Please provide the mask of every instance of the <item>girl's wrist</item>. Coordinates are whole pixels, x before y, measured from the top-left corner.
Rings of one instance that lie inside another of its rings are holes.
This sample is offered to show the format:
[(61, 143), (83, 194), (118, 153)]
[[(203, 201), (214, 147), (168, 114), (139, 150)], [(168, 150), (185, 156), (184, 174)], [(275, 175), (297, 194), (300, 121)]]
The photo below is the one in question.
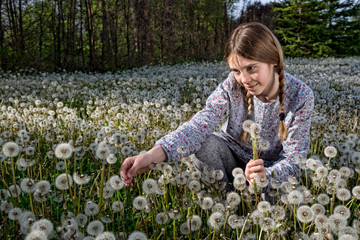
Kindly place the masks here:
[(167, 158), (167, 156), (165, 152), (161, 146), (160, 145), (156, 145), (146, 153), (148, 156), (147, 158), (149, 162), (150, 160), (149, 164), (154, 163), (159, 163), (165, 161)]

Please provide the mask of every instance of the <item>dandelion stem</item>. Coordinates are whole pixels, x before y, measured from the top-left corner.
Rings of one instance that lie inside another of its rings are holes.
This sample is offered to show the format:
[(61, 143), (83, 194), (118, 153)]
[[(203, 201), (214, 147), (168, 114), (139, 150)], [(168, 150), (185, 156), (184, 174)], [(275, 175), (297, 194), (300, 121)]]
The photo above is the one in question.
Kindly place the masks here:
[(99, 196), (100, 194), (99, 198), (99, 202), (98, 206), (99, 210), (98, 218), (100, 217), (101, 213), (102, 206), (103, 202), (103, 191), (104, 183), (105, 167), (105, 160), (103, 160), (102, 165), (101, 174), (100, 185)]
[(75, 199), (71, 190), (70, 182), (69, 177), (68, 169), (67, 167), (67, 163), (66, 159), (64, 159), (65, 167), (67, 182), (68, 187), (69, 189), (71, 199), (71, 203), (72, 202), (74, 209), (76, 205), (75, 204)]
[(16, 182), (15, 174), (14, 165), (13, 157), (11, 157), (11, 164), (12, 178), (14, 186), (17, 199), (18, 202), (20, 202), (19, 198), (18, 193)]

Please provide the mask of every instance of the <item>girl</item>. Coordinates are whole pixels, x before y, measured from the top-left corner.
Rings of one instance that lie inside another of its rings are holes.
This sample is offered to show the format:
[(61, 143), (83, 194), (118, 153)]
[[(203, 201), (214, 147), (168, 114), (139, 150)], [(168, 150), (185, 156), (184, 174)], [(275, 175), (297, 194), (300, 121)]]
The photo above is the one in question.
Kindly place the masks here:
[[(299, 171), (295, 157), (306, 157), (310, 141), (310, 134), (311, 116), (314, 106), (314, 98), (312, 90), (300, 80), (284, 72), (283, 59), (283, 54), (280, 43), (271, 31), (261, 23), (249, 23), (238, 26), (232, 33), (226, 45), (225, 56), (231, 71), (226, 80), (217, 87), (207, 100), (205, 108), (193, 116), (191, 120), (185, 123), (176, 130), (160, 139), (151, 150), (143, 154), (126, 158), (120, 170), (120, 174), (127, 186), (132, 184), (132, 178), (148, 170), (152, 162), (175, 161), (194, 152), (197, 158), (194, 163), (195, 167), (201, 170), (206, 165), (223, 171), (225, 182), (232, 181), (232, 170), (236, 167), (242, 167), (245, 171), (245, 176), (250, 183), (257, 177), (270, 179), (272, 177), (281, 182), (287, 180), (289, 176), (297, 176)], [(248, 134), (242, 129), (243, 121), (250, 119), (261, 126), (261, 137), (271, 143), (269, 149), (261, 152), (260, 159), (251, 160), (252, 156), (252, 149)], [(227, 115), (228, 117), (220, 132), (213, 132), (217, 126)], [(183, 153), (179, 153), (178, 149), (182, 149)]]

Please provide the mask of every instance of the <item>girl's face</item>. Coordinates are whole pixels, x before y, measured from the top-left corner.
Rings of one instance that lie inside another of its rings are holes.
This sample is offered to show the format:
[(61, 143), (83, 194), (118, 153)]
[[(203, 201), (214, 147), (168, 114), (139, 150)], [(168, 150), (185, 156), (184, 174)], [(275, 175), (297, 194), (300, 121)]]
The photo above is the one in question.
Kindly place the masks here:
[(228, 64), (230, 68), (234, 73), (236, 81), (246, 88), (251, 94), (257, 96), (261, 101), (266, 102), (270, 102), (275, 101), (278, 95), (279, 83), (278, 78), (278, 74), (274, 70), (275, 64), (269, 64), (247, 59), (232, 53), (228, 59)]

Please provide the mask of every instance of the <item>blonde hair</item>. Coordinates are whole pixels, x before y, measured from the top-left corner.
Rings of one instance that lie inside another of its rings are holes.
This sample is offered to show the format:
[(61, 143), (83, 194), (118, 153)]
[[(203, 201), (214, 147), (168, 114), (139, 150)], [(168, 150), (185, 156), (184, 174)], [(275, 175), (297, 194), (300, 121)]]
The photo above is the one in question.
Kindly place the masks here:
[[(284, 96), (285, 82), (283, 62), (283, 52), (280, 43), (273, 33), (265, 26), (259, 23), (253, 22), (240, 25), (232, 32), (228, 41), (227, 42), (225, 50), (225, 59), (229, 60), (230, 55), (235, 54), (247, 59), (270, 64), (276, 64), (276, 71), (279, 76), (279, 90), (280, 112), (279, 116), (280, 120), (279, 134), (278, 135), (282, 143), (287, 138), (287, 130), (284, 119), (285, 119), (284, 108)], [(247, 111), (247, 118), (249, 119), (251, 115), (253, 102), (252, 101), (252, 96), (247, 89), (242, 86), (241, 87), (244, 97), (244, 105)], [(249, 134), (242, 130), (238, 137), (243, 141), (247, 142), (249, 138)]]

